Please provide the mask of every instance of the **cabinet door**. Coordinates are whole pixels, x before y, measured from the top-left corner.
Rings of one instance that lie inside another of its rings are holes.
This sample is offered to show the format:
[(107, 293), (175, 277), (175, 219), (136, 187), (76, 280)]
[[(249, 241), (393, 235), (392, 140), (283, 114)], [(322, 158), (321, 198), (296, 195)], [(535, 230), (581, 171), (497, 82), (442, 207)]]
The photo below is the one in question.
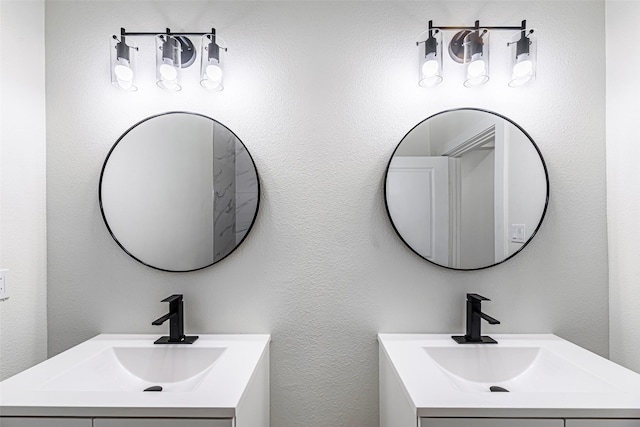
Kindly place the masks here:
[(0, 426), (3, 427), (92, 427), (92, 419), (64, 418), (41, 418), (19, 417), (0, 417)]
[(576, 420), (566, 419), (566, 427), (640, 427), (640, 419), (618, 419), (620, 420), (610, 419)]
[(564, 420), (560, 419), (527, 419), (485, 418), (421, 418), (421, 427), (564, 427)]
[(232, 419), (177, 419), (167, 418), (147, 419), (111, 418), (107, 419), (100, 418), (96, 418), (93, 423), (93, 427), (233, 427)]

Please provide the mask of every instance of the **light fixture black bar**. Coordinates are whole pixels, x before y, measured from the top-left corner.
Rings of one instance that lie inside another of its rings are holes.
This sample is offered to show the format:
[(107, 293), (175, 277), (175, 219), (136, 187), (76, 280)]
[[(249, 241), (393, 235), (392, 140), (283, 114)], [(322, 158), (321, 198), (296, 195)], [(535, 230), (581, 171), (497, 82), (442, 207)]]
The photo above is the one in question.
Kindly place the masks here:
[[(449, 30), (473, 30), (478, 29), (474, 26), (433, 26), (432, 29)], [(492, 30), (520, 30), (523, 28), (520, 26), (481, 26), (481, 28)]]
[(521, 26), (478, 26), (479, 21), (476, 21), (476, 25), (472, 26), (436, 26), (432, 24), (432, 21), (429, 21), (429, 29), (450, 30), (475, 30), (479, 28), (479, 27), (484, 28), (490, 30), (522, 30), (526, 29), (526, 20), (523, 20)]
[(158, 32), (128, 32), (123, 28), (121, 28), (121, 36), (155, 36), (159, 34), (165, 34), (173, 36), (202, 36), (208, 34), (212, 34), (209, 32), (171, 32), (167, 27), (166, 31)]

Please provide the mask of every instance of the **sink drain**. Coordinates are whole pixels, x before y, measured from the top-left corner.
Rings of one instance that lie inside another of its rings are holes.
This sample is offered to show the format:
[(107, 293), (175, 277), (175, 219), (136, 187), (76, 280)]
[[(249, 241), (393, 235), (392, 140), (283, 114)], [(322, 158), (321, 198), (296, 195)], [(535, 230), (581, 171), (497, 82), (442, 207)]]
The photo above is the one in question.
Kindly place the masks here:
[(144, 392), (159, 392), (163, 390), (162, 386), (154, 385), (156, 386), (147, 387), (149, 388), (144, 389)]
[(499, 386), (491, 386), (490, 389), (491, 392), (508, 392), (510, 391), (504, 388)]

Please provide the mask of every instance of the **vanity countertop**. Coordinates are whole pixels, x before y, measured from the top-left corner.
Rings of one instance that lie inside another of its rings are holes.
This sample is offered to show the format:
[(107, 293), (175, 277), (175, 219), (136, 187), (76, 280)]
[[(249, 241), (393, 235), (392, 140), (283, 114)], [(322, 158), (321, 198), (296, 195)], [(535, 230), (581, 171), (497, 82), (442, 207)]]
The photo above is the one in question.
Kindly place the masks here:
[[(159, 335), (127, 335), (101, 334), (53, 357), (0, 383), (0, 413), (4, 416), (22, 416), (171, 417), (233, 418), (241, 400), (260, 363), (266, 364), (268, 370), (270, 334), (241, 335), (201, 335), (195, 343), (188, 345), (153, 345)], [(162, 392), (143, 392), (143, 387), (154, 385), (154, 381), (165, 385)]]
[[(381, 370), (386, 369), (387, 378), (397, 378), (407, 403), (418, 417), (536, 417), (573, 418), (640, 418), (640, 375), (559, 337), (549, 334), (492, 334), (499, 344), (481, 344), (459, 345), (451, 339), (451, 335), (433, 334), (379, 334)], [(489, 392), (491, 384), (507, 388), (511, 392)]]

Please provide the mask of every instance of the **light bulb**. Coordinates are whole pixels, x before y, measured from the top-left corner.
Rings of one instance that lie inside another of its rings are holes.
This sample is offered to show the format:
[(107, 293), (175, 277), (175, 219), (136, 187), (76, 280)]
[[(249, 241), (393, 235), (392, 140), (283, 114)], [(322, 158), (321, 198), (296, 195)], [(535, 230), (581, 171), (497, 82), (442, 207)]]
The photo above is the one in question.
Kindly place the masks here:
[(220, 82), (222, 79), (222, 70), (219, 66), (214, 64), (211, 64), (206, 67), (206, 73), (207, 79), (211, 81), (212, 82)]
[(131, 83), (133, 79), (133, 72), (131, 68), (129, 66), (121, 64), (119, 64), (114, 67), (114, 72), (118, 80), (118, 81), (122, 82)]
[(161, 65), (159, 70), (162, 77), (165, 80), (174, 81), (177, 77), (177, 72), (176, 68), (172, 65), (165, 63)]
[(529, 59), (524, 59), (514, 65), (513, 70), (513, 75), (517, 78), (521, 78), (527, 76), (531, 74), (533, 70), (533, 62)]
[(434, 59), (430, 59), (426, 61), (425, 61), (422, 66), (422, 73), (424, 77), (432, 77), (436, 75), (438, 71), (439, 67), (438, 61)]
[(469, 77), (477, 77), (483, 75), (485, 71), (486, 65), (484, 60), (482, 59), (476, 59), (469, 63), (467, 71)]

